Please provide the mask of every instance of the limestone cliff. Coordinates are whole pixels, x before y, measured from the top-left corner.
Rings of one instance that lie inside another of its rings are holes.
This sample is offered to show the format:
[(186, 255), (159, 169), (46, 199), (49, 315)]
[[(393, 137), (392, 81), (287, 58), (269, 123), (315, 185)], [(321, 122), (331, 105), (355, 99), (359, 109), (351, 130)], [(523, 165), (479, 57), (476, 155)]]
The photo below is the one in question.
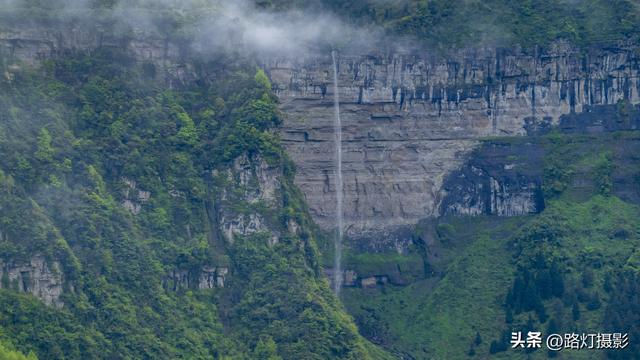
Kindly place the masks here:
[[(545, 197), (543, 193), (543, 182), (545, 165), (544, 156), (550, 156), (536, 135), (550, 130), (547, 126), (536, 130), (528, 129), (534, 134), (529, 141), (519, 141), (495, 139), (487, 141), (472, 153), (462, 167), (448, 175), (442, 188), (446, 195), (440, 205), (440, 214), (469, 215), (487, 215), (510, 216), (541, 212), (545, 206)], [(616, 105), (601, 105), (589, 106), (583, 113), (572, 113), (561, 116), (557, 129), (560, 133), (593, 136), (604, 132), (640, 130), (640, 105), (632, 106), (627, 102), (623, 101)], [(626, 201), (639, 203), (638, 190), (634, 183), (633, 165), (626, 165), (612, 170), (612, 185), (610, 190), (617, 196)], [(619, 139), (616, 144), (609, 144), (608, 149), (614, 158), (621, 163), (629, 162), (628, 154), (633, 154), (636, 143), (628, 139)], [(592, 169), (575, 170), (581, 174), (570, 187), (588, 194), (595, 186), (590, 179)], [(573, 148), (579, 148), (579, 144), (573, 144)]]
[[(338, 67), (343, 130), (345, 221), (348, 235), (389, 239), (388, 233), (398, 226), (415, 223), (422, 218), (437, 215), (446, 192), (442, 187), (443, 179), (462, 164), (469, 152), (476, 147), (478, 139), (493, 136), (523, 136), (558, 123), (562, 115), (595, 111), (599, 106), (615, 104), (622, 99), (634, 105), (640, 102), (639, 55), (635, 48), (600, 49), (585, 53), (560, 44), (542, 53), (527, 54), (518, 50), (463, 51), (443, 60), (427, 53), (413, 54), (340, 55)], [(333, 182), (334, 152), (332, 113), (331, 58), (325, 57), (300, 60), (283, 59), (271, 61), (266, 65), (287, 116), (282, 132), (285, 143), (298, 168), (296, 181), (305, 194), (314, 218), (325, 230), (334, 227), (335, 187)], [(498, 184), (495, 180), (486, 184), (492, 197), (481, 201), (459, 202), (447, 211), (463, 214), (477, 214), (485, 208), (498, 215), (515, 215), (536, 211), (535, 183)]]
[(226, 277), (228, 274), (228, 267), (205, 266), (196, 271), (183, 269), (175, 269), (165, 276), (163, 280), (163, 287), (168, 290), (175, 291), (191, 289), (206, 289), (221, 288), (225, 286)]
[[(344, 207), (346, 232), (350, 238), (378, 239), (370, 247), (402, 250), (407, 244), (406, 228), (423, 218), (438, 215), (447, 190), (443, 188), (444, 179), (463, 164), (469, 153), (477, 147), (479, 139), (494, 136), (520, 136), (541, 131), (558, 122), (562, 115), (596, 112), (598, 108), (624, 100), (631, 104), (640, 103), (640, 55), (637, 47), (627, 46), (582, 50), (563, 44), (557, 44), (546, 50), (529, 53), (518, 49), (489, 49), (465, 50), (442, 57), (428, 51), (390, 51), (386, 53), (355, 54), (341, 53), (338, 58), (338, 76), (343, 126)], [(314, 219), (325, 230), (333, 229), (335, 222), (335, 207), (332, 74), (331, 57), (328, 52), (320, 56), (277, 58), (266, 60), (263, 65), (271, 79), (286, 117), (281, 136), (297, 167), (296, 183), (304, 193)], [(196, 72), (192, 59), (198, 57), (195, 48), (173, 42), (159, 34), (147, 33), (134, 27), (130, 33), (117, 36), (105, 31), (86, 32), (82, 26), (67, 25), (56, 30), (35, 26), (0, 32), (0, 50), (13, 58), (33, 64), (66, 51), (85, 51), (101, 47), (124, 47), (139, 60), (158, 64), (157, 78), (173, 85), (208, 76), (205, 72)], [(512, 215), (535, 211), (532, 197), (503, 184), (487, 183), (495, 195), (484, 203), (459, 203), (448, 212), (477, 214), (480, 207), (494, 206), (493, 214)], [(248, 218), (227, 222), (229, 227), (259, 227), (260, 219)], [(125, 204), (135, 212), (138, 203)], [(5, 76), (11, 76), (11, 68), (7, 68)], [(536, 184), (517, 184), (526, 188)]]
[(444, 215), (486, 215), (510, 216), (536, 213), (544, 210), (544, 200), (542, 187), (543, 173), (543, 151), (541, 147), (530, 144), (515, 146), (509, 143), (496, 141), (487, 144), (477, 149), (463, 166), (449, 175), (443, 185), (443, 191), (447, 193), (441, 204), (440, 213)]

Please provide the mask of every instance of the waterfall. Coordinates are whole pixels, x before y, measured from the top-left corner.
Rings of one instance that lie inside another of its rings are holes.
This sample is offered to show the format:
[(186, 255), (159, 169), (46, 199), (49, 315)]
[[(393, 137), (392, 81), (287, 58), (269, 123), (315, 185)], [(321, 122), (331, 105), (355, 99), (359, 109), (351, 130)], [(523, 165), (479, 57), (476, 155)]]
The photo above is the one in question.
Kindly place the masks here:
[(335, 250), (334, 253), (334, 292), (339, 295), (343, 278), (341, 262), (342, 252), (343, 228), (343, 194), (342, 159), (342, 128), (340, 116), (338, 79), (337, 64), (336, 59), (337, 55), (336, 51), (332, 51), (333, 75), (334, 109), (334, 130), (335, 152), (335, 161), (336, 165), (335, 172), (336, 200), (336, 222), (337, 228), (334, 243)]

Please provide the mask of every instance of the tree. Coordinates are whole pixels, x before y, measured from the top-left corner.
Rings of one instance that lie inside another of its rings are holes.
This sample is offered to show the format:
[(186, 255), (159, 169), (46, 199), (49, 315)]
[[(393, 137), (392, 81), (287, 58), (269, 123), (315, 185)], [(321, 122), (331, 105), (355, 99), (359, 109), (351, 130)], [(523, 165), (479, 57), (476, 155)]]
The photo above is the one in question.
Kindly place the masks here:
[(594, 278), (595, 276), (593, 271), (591, 268), (587, 268), (583, 271), (582, 276), (582, 283), (585, 288), (588, 288), (592, 286), (594, 282)]
[[(546, 332), (547, 335), (552, 334), (558, 334), (559, 332), (559, 327), (555, 319), (556, 318), (551, 318), (548, 324)], [(548, 357), (550, 358), (554, 358), (558, 356), (557, 351), (548, 350)]]
[(47, 163), (52, 161), (54, 156), (55, 150), (52, 145), (52, 138), (49, 132), (46, 128), (42, 128), (39, 133), (37, 140), (37, 147), (36, 151), (35, 156), (39, 161)]
[(277, 346), (274, 340), (269, 336), (262, 336), (259, 340), (254, 350), (254, 359), (259, 360), (283, 360), (277, 353)]
[(269, 79), (262, 68), (258, 68), (254, 77), (255, 82), (261, 86), (264, 90), (270, 91), (272, 87), (271, 83)]
[[(628, 334), (629, 339), (636, 339), (640, 338), (640, 295), (640, 275), (632, 271), (628, 271), (615, 275), (611, 297), (606, 309), (603, 324), (603, 329), (609, 332), (619, 332)], [(607, 353), (607, 356), (612, 359), (635, 359), (640, 352), (640, 344), (629, 340), (629, 345), (624, 350)]]
[(198, 139), (198, 135), (197, 130), (193, 121), (187, 113), (183, 112), (178, 112), (176, 115), (180, 123), (180, 129), (176, 136), (179, 141), (187, 145), (195, 145)]
[(555, 321), (555, 318), (551, 318), (547, 326), (547, 334), (551, 334), (556, 333), (560, 330), (559, 329), (556, 319)]
[(508, 324), (512, 324), (513, 322), (513, 311), (510, 309), (512, 308), (507, 308), (505, 318), (505, 322)]
[(540, 301), (536, 303), (535, 311), (538, 316), (540, 323), (542, 323), (546, 322), (547, 318), (546, 310), (542, 301)]
[(554, 262), (551, 267), (550, 270), (551, 292), (554, 297), (560, 297), (564, 294), (565, 288), (563, 275), (558, 266), (557, 263)]
[(605, 277), (603, 285), (603, 289), (608, 293), (612, 293), (611, 292), (613, 289), (613, 287), (611, 275), (612, 274), (608, 273), (607, 274)]
[(26, 356), (19, 352), (14, 350), (0, 342), (0, 360), (37, 360), (36, 354), (30, 353)]
[(501, 351), (500, 348), (500, 346), (497, 340), (493, 340), (490, 345), (490, 349), (489, 350), (490, 354), (495, 354)]

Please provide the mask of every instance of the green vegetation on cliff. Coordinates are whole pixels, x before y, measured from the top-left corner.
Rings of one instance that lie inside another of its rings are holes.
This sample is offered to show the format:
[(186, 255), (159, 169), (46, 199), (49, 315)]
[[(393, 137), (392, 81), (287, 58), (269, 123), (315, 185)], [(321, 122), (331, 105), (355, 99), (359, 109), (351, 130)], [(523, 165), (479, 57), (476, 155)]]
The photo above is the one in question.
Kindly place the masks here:
[[(388, 285), (374, 289), (345, 289), (344, 301), (365, 336), (394, 352), (405, 353), (416, 358), (434, 358), (459, 359), (490, 356), (494, 358), (548, 358), (545, 349), (531, 353), (509, 349), (511, 331), (535, 331), (563, 333), (623, 332), (634, 338), (640, 337), (637, 315), (640, 311), (637, 294), (633, 295), (638, 286), (640, 235), (640, 206), (622, 198), (628, 195), (624, 187), (637, 188), (640, 184), (638, 159), (632, 150), (639, 146), (640, 134), (629, 132), (590, 135), (553, 133), (545, 136), (488, 140), (485, 146), (505, 141), (521, 147), (523, 142), (533, 142), (544, 149), (544, 183), (546, 208), (539, 214), (515, 217), (482, 216), (478, 217), (445, 217), (421, 225), (416, 232), (417, 244), (428, 240), (430, 249), (439, 253), (439, 258), (430, 260), (428, 265), (435, 275), (403, 287)], [(562, 353), (550, 355), (574, 359), (601, 358), (631, 359), (638, 354), (638, 347), (632, 344), (623, 351), (576, 351), (567, 356)]]
[(26, 356), (18, 351), (15, 350), (12, 346), (8, 346), (7, 344), (0, 342), (0, 359), (3, 360), (38, 360), (34, 353), (30, 353)]
[(468, 0), (452, 1), (448, 0), (346, 1), (323, 0), (323, 3), (333, 10), (358, 24), (376, 23), (382, 25), (392, 34), (407, 35), (414, 35), (427, 45), (442, 49), (451, 49), (456, 46), (508, 46), (519, 45), (526, 48), (549, 45), (553, 41), (562, 39), (581, 46), (604, 45), (626, 40), (637, 41), (640, 35), (640, 8), (636, 2), (627, 0), (577, 0), (573, 1), (557, 0), (528, 0), (520, 1), (498, 0)]
[[(200, 67), (215, 71), (209, 79), (200, 84), (169, 86), (155, 78), (155, 63), (137, 63), (121, 50), (99, 49), (89, 54), (72, 53), (46, 63), (38, 70), (17, 63), (0, 83), (0, 226), (0, 258), (7, 268), (28, 263), (36, 255), (43, 256), (49, 264), (60, 263), (63, 308), (48, 306), (33, 296), (16, 291), (21, 284), (12, 283), (5, 272), (0, 292), (0, 325), (4, 334), (20, 351), (34, 352), (42, 359), (136, 358), (173, 359), (384, 358), (385, 354), (363, 340), (320, 274), (313, 226), (293, 182), (293, 169), (272, 129), (281, 120), (265, 73), (249, 64), (233, 63), (226, 67)], [(239, 175), (235, 163), (246, 156), (255, 172), (261, 158), (277, 173), (276, 202), (268, 206), (248, 200), (241, 195), (255, 190), (256, 183), (241, 189), (232, 179)], [(263, 217), (268, 226), (262, 231), (225, 240), (221, 212), (226, 197), (237, 196), (232, 210)], [(228, 269), (223, 287), (199, 286), (202, 270), (209, 268)], [(29, 289), (37, 284), (22, 275), (23, 287)], [(270, 244), (271, 234), (280, 234), (277, 244)], [(297, 231), (289, 231), (290, 222), (296, 222)]]
[[(369, 39), (373, 45), (408, 38), (412, 47), (424, 47), (446, 51), (458, 48), (491, 47), (508, 48), (516, 46), (533, 51), (535, 47), (545, 47), (560, 39), (582, 48), (608, 46), (623, 43), (635, 43), (640, 40), (640, 5), (632, 0), (426, 0), (365, 0), (357, 1), (323, 0), (306, 1), (292, 0), (249, 0), (240, 3), (235, 10), (224, 10), (225, 1), (213, 1), (97, 0), (88, 1), (74, 0), (20, 0), (9, 2), (12, 6), (0, 10), (0, 20), (7, 25), (36, 20), (35, 25), (70, 22), (97, 24), (103, 29), (110, 29), (124, 36), (132, 36), (131, 23), (146, 21), (163, 36), (180, 41), (189, 41), (200, 31), (199, 27), (221, 15), (252, 18), (256, 13), (265, 14), (272, 10), (276, 19), (286, 13), (301, 10), (308, 21), (318, 20), (321, 27), (324, 23), (309, 14), (321, 14), (336, 18), (354, 27), (354, 34), (344, 34), (345, 38), (352, 37), (358, 38), (360, 32), (368, 32), (372, 29), (381, 30), (379, 39)], [(320, 34), (308, 34), (312, 40), (321, 38)], [(247, 20), (248, 26), (252, 26), (252, 20)]]
[[(319, 254), (317, 231), (293, 182), (295, 168), (282, 149), (277, 131), (282, 119), (268, 77), (250, 60), (213, 56), (210, 62), (187, 50), (195, 21), (218, 9), (207, 2), (188, 2), (189, 9), (167, 9), (162, 1), (134, 1), (155, 23), (149, 40), (177, 44), (174, 62), (132, 55), (113, 43), (129, 41), (136, 36), (132, 24), (122, 27), (106, 9), (115, 8), (118, 1), (26, 1), (19, 10), (0, 13), (1, 31), (28, 18), (36, 27), (54, 21), (101, 29), (97, 48), (51, 51), (52, 58), (34, 67), (12, 59), (14, 48), (1, 50), (0, 111), (0, 359), (285, 359), (390, 359), (387, 351), (410, 358), (543, 358), (550, 354), (504, 351), (511, 330), (630, 332), (632, 339), (639, 338), (640, 207), (614, 190), (621, 177), (640, 187), (637, 157), (623, 146), (639, 137), (633, 132), (593, 135), (569, 135), (556, 132), (542, 136), (491, 140), (520, 145), (531, 141), (545, 150), (541, 188), (546, 208), (539, 214), (519, 217), (446, 217), (419, 225), (408, 253), (363, 253), (346, 248), (344, 266), (378, 283), (344, 290), (344, 305), (332, 294), (322, 274), (322, 260), (332, 253)], [(640, 40), (638, 4), (630, 0), (520, 1), (493, 0), (345, 1), (323, 0), (315, 3), (358, 25), (374, 23), (385, 28), (388, 34), (414, 37), (427, 47), (449, 50), (454, 46), (520, 46), (530, 49), (563, 39), (582, 47)], [(288, 9), (299, 5), (297, 1), (256, 1), (259, 8)], [(629, 358), (640, 351), (634, 342), (626, 352), (599, 354), (616, 358)], [(631, 104), (619, 102), (619, 121), (631, 121)], [(43, 258), (49, 267), (37, 269), (47, 284), (33, 278), (35, 259)], [(64, 3), (88, 5), (80, 10), (58, 6)], [(440, 259), (429, 258), (429, 245), (438, 249)], [(594, 354), (582, 352), (571, 358), (588, 358)], [(188, 53), (195, 57), (182, 62)]]

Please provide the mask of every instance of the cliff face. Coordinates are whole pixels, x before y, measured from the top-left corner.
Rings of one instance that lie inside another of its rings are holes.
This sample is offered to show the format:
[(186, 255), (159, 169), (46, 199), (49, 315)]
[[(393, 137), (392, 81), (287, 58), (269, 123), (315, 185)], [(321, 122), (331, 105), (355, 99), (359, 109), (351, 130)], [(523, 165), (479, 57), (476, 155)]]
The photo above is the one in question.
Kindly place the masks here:
[(442, 214), (463, 215), (487, 215), (510, 216), (536, 213), (544, 210), (544, 198), (542, 189), (543, 171), (544, 167), (543, 158), (543, 149), (532, 144), (516, 145), (496, 141), (479, 148), (460, 169), (455, 171), (448, 176), (443, 185), (443, 190), (447, 195), (442, 202), (440, 210)]
[(12, 261), (5, 263), (0, 259), (0, 288), (8, 288), (25, 293), (29, 293), (37, 297), (48, 305), (60, 308), (64, 305), (60, 297), (63, 292), (63, 274), (59, 262), (55, 261), (48, 263), (43, 256), (36, 254), (27, 262), (14, 262)]
[[(582, 52), (560, 44), (543, 53), (527, 54), (518, 50), (490, 50), (462, 51), (443, 60), (427, 52), (354, 55), (339, 55), (337, 64), (343, 131), (344, 212), (347, 236), (380, 240), (372, 247), (402, 249), (408, 243), (403, 229), (423, 218), (438, 215), (447, 192), (443, 187), (444, 179), (453, 171), (460, 168), (470, 152), (478, 146), (478, 139), (490, 136), (519, 136), (537, 132), (559, 123), (561, 115), (597, 112), (600, 106), (613, 105), (622, 99), (631, 104), (640, 103), (640, 55), (637, 48), (611, 48)], [(297, 166), (296, 184), (303, 190), (314, 219), (326, 231), (335, 227), (335, 207), (332, 67), (330, 53), (319, 57), (271, 59), (264, 63), (286, 115), (282, 136), (286, 147)], [(81, 28), (67, 25), (65, 29), (55, 31), (34, 26), (0, 33), (0, 48), (4, 54), (32, 64), (68, 50), (88, 50), (104, 46), (127, 48), (140, 61), (149, 61), (161, 66), (157, 77), (177, 84), (197, 77), (191, 62), (193, 48), (173, 43), (157, 35), (133, 32), (118, 37), (104, 31), (88, 33)], [(494, 207), (490, 212), (500, 215), (515, 215), (537, 210), (530, 190), (514, 191), (504, 184), (486, 183), (487, 188), (494, 187), (494, 199), (465, 204), (464, 200), (443, 211), (465, 214), (479, 213), (479, 208)], [(535, 184), (518, 185), (535, 188)]]
[(71, 51), (89, 51), (101, 47), (126, 47), (138, 60), (152, 60), (156, 61), (173, 59), (174, 61), (179, 58), (187, 44), (180, 45), (169, 41), (160, 34), (149, 29), (132, 27), (125, 30), (112, 29), (107, 23), (102, 24), (90, 23), (92, 19), (72, 18), (66, 20), (55, 20), (43, 21), (29, 20), (0, 29), (0, 49), (4, 56), (12, 56), (30, 64), (36, 65), (41, 61)]
[[(444, 62), (426, 54), (415, 55), (401, 54), (356, 56), (340, 56), (338, 65), (343, 135), (345, 222), (348, 234), (353, 237), (389, 238), (389, 232), (403, 225), (412, 224), (422, 218), (439, 215), (441, 202), (447, 195), (441, 184), (447, 175), (461, 166), (467, 154), (477, 146), (479, 138), (494, 136), (518, 136), (541, 131), (559, 122), (562, 115), (592, 112), (600, 106), (615, 104), (621, 100), (634, 104), (640, 103), (639, 56), (637, 49), (605, 49), (590, 53), (581, 53), (568, 47), (557, 46), (546, 53), (529, 55), (516, 51), (488, 51), (462, 52)], [(330, 56), (308, 60), (294, 61), (286, 59), (271, 62), (266, 65), (287, 116), (282, 133), (286, 146), (297, 165), (296, 181), (305, 194), (314, 218), (325, 229), (333, 228), (335, 209), (332, 70)], [(536, 211), (536, 183), (520, 184), (515, 177), (513, 184), (487, 183), (491, 198), (456, 202), (442, 211), (463, 214), (491, 213), (499, 215), (516, 215)]]
[(214, 181), (219, 184), (224, 184), (228, 187), (221, 194), (217, 200), (219, 212), (217, 221), (226, 241), (232, 243), (236, 236), (247, 236), (259, 232), (270, 232), (269, 241), (271, 245), (278, 243), (280, 235), (273, 224), (276, 220), (266, 218), (257, 208), (262, 207), (276, 211), (279, 204), (282, 174), (281, 169), (275, 166), (271, 166), (259, 156), (251, 157), (244, 155), (234, 160), (233, 167), (224, 172), (213, 171)]

